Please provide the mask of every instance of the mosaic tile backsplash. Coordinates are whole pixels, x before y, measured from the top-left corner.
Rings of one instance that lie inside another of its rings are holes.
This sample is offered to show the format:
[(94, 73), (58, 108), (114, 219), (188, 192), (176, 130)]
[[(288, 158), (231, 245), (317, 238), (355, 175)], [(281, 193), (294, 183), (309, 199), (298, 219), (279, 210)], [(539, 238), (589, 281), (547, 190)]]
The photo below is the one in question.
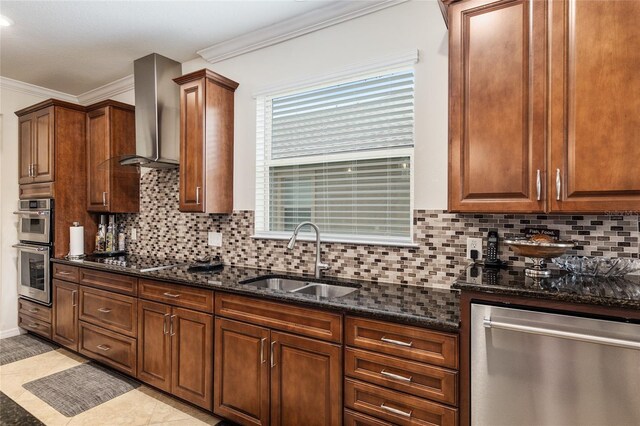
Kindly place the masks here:
[[(525, 227), (558, 228), (562, 239), (572, 239), (580, 244), (569, 254), (605, 256), (639, 257), (639, 217), (635, 215), (624, 216), (570, 215), (456, 214), (432, 210), (414, 210), (414, 241), (418, 247), (395, 247), (333, 243), (322, 243), (323, 260), (332, 266), (327, 275), (344, 278), (363, 279), (399, 284), (424, 285), (430, 284), (447, 285), (470, 263), (465, 258), (467, 237), (485, 237), (489, 229), (498, 229), (501, 239), (521, 234)], [(315, 243), (299, 241), (292, 252), (286, 250), (287, 241), (252, 238), (254, 226), (254, 215), (252, 211), (235, 211), (230, 215), (202, 215), (179, 212), (179, 179), (177, 170), (152, 170), (141, 176), (141, 201), (139, 214), (119, 215), (119, 221), (124, 222), (128, 235), (134, 226), (138, 231), (138, 241), (128, 241), (130, 253), (190, 260), (207, 255), (219, 255), (226, 264), (271, 269), (275, 271), (293, 271), (313, 273), (315, 257)], [(525, 259), (514, 255), (504, 244), (500, 246), (500, 257), (517, 266), (525, 266)], [(219, 248), (207, 246), (208, 231), (220, 232), (223, 236), (223, 247)]]

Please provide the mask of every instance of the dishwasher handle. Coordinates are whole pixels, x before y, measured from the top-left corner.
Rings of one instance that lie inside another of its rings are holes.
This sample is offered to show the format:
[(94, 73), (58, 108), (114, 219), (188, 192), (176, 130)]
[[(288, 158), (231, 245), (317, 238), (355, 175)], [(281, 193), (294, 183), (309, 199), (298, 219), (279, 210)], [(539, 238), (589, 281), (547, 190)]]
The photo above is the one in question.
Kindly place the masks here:
[(640, 342), (614, 338), (598, 336), (581, 333), (572, 332), (539, 327), (516, 324), (505, 322), (495, 321), (485, 317), (483, 320), (483, 326), (488, 329), (492, 328), (502, 330), (513, 331), (565, 339), (604, 345), (624, 348), (636, 350), (640, 350)]

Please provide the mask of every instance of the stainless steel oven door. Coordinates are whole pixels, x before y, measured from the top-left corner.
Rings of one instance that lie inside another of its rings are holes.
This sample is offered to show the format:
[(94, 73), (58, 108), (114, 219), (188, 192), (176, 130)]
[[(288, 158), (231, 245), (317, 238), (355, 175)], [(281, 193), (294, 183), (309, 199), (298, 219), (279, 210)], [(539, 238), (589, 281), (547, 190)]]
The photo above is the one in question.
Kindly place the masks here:
[(51, 287), (49, 271), (50, 271), (50, 248), (45, 246), (32, 245), (26, 244), (17, 244), (12, 247), (18, 248), (18, 293), (22, 296), (47, 304), (51, 303)]
[(44, 210), (39, 211), (17, 211), (13, 213), (19, 216), (18, 231), (18, 237), (20, 241), (25, 241), (49, 244), (51, 241), (51, 222), (50, 211)]

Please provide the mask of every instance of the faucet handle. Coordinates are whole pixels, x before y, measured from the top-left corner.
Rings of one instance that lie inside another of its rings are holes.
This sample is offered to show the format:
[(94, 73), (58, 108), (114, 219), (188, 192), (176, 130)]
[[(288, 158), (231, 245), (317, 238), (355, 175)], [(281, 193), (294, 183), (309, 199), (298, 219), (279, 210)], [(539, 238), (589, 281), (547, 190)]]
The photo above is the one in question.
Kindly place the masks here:
[(321, 270), (327, 270), (331, 269), (331, 265), (324, 263), (319, 263), (318, 265), (318, 269)]

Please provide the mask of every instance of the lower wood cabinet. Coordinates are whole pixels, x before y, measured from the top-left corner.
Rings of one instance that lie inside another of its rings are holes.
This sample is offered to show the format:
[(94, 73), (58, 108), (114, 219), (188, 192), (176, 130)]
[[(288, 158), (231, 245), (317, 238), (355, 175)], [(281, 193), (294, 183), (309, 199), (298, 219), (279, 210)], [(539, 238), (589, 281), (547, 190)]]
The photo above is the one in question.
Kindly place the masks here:
[(208, 314), (148, 301), (140, 300), (138, 306), (138, 379), (175, 395), (208, 410), (212, 409), (213, 361), (213, 316)]
[(78, 298), (79, 286), (74, 283), (53, 279), (53, 310), (52, 333), (52, 339), (59, 344), (75, 351), (78, 351)]
[(79, 321), (79, 352), (88, 357), (102, 362), (118, 370), (133, 376), (136, 376), (136, 339), (119, 334), (91, 324)]
[(267, 328), (216, 317), (215, 371), (214, 376), (215, 413), (244, 425), (336, 425), (341, 423), (342, 413), (342, 346), (271, 330)]

